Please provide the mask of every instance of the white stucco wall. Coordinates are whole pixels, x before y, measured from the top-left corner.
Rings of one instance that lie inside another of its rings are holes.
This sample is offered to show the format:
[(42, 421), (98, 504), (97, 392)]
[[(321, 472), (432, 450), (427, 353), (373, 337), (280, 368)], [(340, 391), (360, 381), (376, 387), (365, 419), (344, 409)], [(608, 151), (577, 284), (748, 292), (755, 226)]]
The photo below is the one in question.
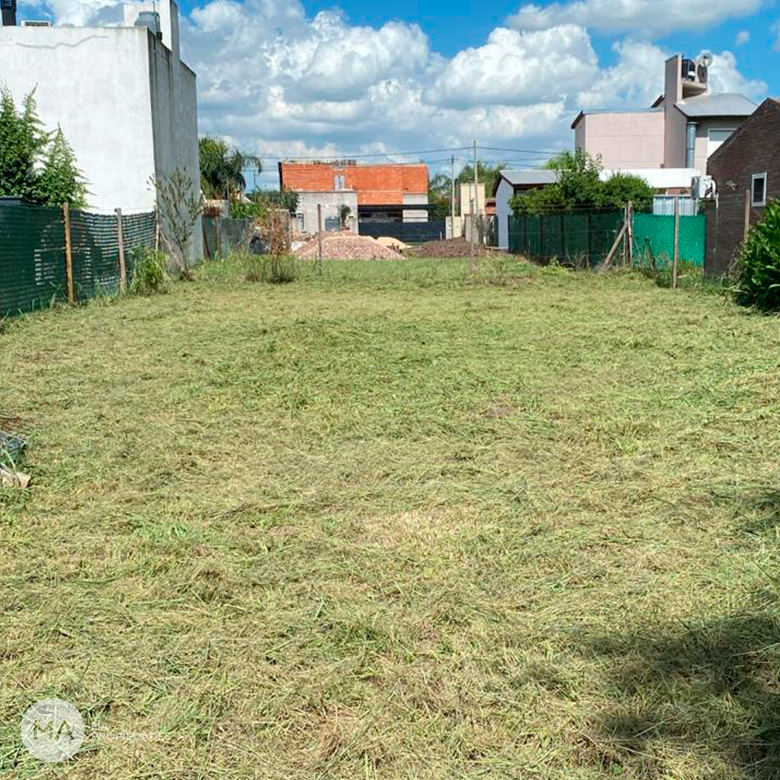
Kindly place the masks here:
[[(167, 0), (156, 3), (172, 50), (144, 27), (50, 28), (0, 27), (0, 83), (10, 90), (18, 105), (34, 88), (39, 115), (47, 131), (60, 125), (74, 151), (78, 166), (87, 180), (89, 209), (100, 211), (146, 211), (154, 209), (156, 198), (151, 179), (167, 177), (178, 167), (191, 176), (195, 193), (200, 193), (196, 83), (195, 74), (178, 59), (178, 16), (176, 4)], [(202, 229), (200, 222), (194, 229), (191, 260), (202, 258)]]
[(514, 187), (504, 179), (501, 179), (496, 192), (496, 215), (498, 230), (498, 247), (502, 249), (508, 249), (508, 218), (512, 213), (509, 203), (510, 199), (514, 196)]
[(40, 117), (47, 130), (54, 130), (59, 124), (75, 153), (78, 165), (87, 181), (90, 208), (111, 211), (118, 206), (128, 211), (154, 208), (154, 196), (147, 183), (155, 170), (148, 64), (148, 33), (145, 29), (123, 28), (44, 28), (0, 27), (0, 82), (9, 88), (18, 106), (28, 92), (34, 90)]
[(350, 208), (351, 213), (347, 223), (350, 229), (357, 233), (358, 203), (357, 192), (349, 190), (340, 190), (336, 191), (308, 192), (300, 192), (297, 210), (297, 215), (302, 215), (303, 224), (298, 226), (308, 233), (318, 233), (318, 204), (322, 205), (322, 212), (323, 230), (332, 229), (340, 220), (340, 206), (345, 205)]

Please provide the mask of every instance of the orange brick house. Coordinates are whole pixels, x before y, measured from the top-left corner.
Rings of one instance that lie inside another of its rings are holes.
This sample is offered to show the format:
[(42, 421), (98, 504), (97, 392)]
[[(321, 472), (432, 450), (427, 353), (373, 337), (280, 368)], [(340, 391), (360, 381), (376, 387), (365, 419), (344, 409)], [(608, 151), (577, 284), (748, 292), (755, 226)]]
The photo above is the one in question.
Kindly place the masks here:
[(361, 222), (382, 221), (389, 222), (427, 222), (428, 204), (428, 169), (426, 164), (359, 164), (353, 160), (339, 161), (279, 162), (280, 189), (297, 192), (299, 196), (298, 217), (300, 229), (312, 232), (316, 230), (317, 206), (322, 206), (326, 229), (334, 229), (335, 214), (346, 205)]

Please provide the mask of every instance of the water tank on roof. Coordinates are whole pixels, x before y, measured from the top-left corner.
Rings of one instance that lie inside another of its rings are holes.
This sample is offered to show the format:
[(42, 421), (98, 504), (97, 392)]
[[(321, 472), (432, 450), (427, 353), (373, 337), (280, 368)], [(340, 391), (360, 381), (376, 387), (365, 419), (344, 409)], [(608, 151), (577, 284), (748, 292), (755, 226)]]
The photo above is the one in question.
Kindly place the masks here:
[(16, 26), (16, 7), (17, 5), (16, 0), (0, 0), (0, 6), (2, 22), (2, 26)]
[(684, 80), (692, 81), (696, 81), (696, 63), (694, 60), (687, 58), (682, 59), (681, 75)]
[(159, 14), (151, 11), (143, 11), (138, 14), (135, 24), (136, 27), (145, 27), (152, 31), (158, 38), (162, 38), (162, 34)]

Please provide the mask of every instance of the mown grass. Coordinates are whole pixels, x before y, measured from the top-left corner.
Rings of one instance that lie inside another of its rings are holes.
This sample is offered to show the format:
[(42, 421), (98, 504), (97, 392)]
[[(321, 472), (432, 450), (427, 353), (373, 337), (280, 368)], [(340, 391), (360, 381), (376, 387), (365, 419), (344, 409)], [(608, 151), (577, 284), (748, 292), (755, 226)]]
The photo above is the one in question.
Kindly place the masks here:
[[(0, 490), (0, 677), (0, 769), (14, 777), (124, 778), (477, 778), (766, 780), (780, 776), (780, 636), (778, 616), (780, 489), (780, 320), (744, 314), (721, 297), (662, 289), (638, 275), (577, 274), (499, 259), (481, 261), (477, 280), (469, 280), (467, 261), (305, 264), (296, 283), (280, 286), (246, 284), (237, 264), (210, 265), (197, 282), (176, 285), (171, 295), (38, 314), (9, 323), (0, 338), (0, 417), (32, 437), (26, 468), (36, 479), (31, 491)], [(46, 767), (24, 752), (18, 720), (30, 703), (52, 694), (75, 703), (90, 724), (125, 732), (165, 732), (165, 743), (90, 740), (68, 764)]]

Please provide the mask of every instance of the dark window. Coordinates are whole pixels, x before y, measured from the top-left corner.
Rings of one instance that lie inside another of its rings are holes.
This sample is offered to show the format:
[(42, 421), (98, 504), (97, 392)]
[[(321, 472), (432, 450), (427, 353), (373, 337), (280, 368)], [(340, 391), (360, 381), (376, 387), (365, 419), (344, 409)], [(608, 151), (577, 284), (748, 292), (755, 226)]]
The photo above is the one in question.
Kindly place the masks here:
[(766, 206), (767, 173), (763, 173), (761, 174), (754, 174), (751, 178), (751, 205), (754, 207)]

